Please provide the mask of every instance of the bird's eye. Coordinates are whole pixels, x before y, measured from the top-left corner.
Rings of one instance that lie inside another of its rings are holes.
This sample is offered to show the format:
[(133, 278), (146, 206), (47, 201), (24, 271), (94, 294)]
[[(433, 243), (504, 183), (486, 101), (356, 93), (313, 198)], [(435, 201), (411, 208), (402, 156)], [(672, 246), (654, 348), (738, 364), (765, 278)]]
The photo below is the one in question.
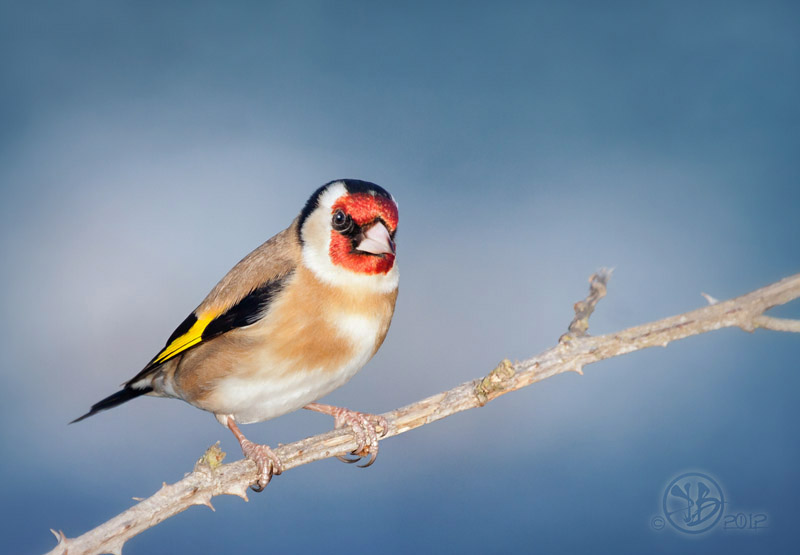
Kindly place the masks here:
[(353, 224), (352, 220), (349, 215), (345, 214), (342, 210), (338, 209), (333, 215), (332, 220), (332, 225), (333, 229), (341, 233), (345, 233), (351, 230)]

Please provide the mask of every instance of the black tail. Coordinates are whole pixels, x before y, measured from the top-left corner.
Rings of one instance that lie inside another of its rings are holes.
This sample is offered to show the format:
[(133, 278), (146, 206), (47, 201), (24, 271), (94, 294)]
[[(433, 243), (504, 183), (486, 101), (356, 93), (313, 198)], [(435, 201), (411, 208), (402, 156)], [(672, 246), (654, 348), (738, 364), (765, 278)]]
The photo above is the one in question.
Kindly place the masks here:
[(69, 423), (79, 422), (97, 413), (117, 406), (135, 398), (153, 391), (153, 387), (146, 387), (142, 389), (134, 389), (127, 387), (105, 398), (92, 406), (89, 412)]

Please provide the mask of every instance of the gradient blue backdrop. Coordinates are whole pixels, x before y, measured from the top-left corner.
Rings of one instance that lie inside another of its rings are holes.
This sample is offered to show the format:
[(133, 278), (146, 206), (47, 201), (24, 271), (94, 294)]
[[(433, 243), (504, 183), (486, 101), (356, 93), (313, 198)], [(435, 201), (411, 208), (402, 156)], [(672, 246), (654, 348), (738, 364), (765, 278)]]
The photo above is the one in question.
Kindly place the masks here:
[[(525, 358), (553, 345), (571, 319), (572, 303), (586, 294), (586, 278), (601, 265), (616, 267), (609, 294), (593, 318), (591, 332), (604, 333), (702, 306), (701, 291), (726, 299), (800, 271), (800, 10), (795, 2), (462, 2), (442, 3), (308, 2), (291, 3), (7, 2), (0, 4), (0, 345), (2, 433), (0, 535), (7, 553), (38, 553), (54, 546), (50, 526), (76, 536), (189, 471), (197, 457), (218, 438), (232, 459), (241, 457), (233, 437), (209, 415), (176, 401), (145, 398), (72, 427), (65, 424), (139, 370), (221, 276), (243, 255), (289, 223), (314, 188), (337, 176), (374, 180), (399, 199), (401, 292), (393, 326), (379, 355), (350, 383), (327, 400), (366, 411), (386, 411), (484, 374), (503, 358)], [(430, 552), (790, 552), (800, 541), (800, 443), (797, 436), (800, 339), (785, 333), (725, 330), (590, 366), (585, 376), (561, 375), (491, 404), (383, 443), (379, 463), (365, 471), (330, 460), (291, 471), (246, 503), (236, 498), (215, 499), (216, 513), (196, 507), (130, 541), (125, 553)], [(650, 527), (669, 479), (691, 468), (708, 472), (725, 488), (729, 512), (764, 512), (769, 528), (757, 532), (716, 529), (698, 538)], [(286, 443), (330, 428), (329, 418), (303, 412), (245, 429), (257, 441)], [(772, 313), (799, 316), (796, 303)]]

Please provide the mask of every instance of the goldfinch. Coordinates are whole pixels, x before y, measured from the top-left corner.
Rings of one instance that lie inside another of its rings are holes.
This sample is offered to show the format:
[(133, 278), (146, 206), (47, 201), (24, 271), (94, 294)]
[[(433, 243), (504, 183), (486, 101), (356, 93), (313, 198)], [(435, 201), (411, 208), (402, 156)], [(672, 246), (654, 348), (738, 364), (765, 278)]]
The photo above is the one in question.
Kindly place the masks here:
[(267, 445), (255, 444), (246, 439), (237, 425), (265, 421), (303, 407), (335, 417), (335, 426), (351, 425), (360, 445), (353, 454), (359, 457), (371, 454), (367, 466), (373, 462), (378, 450), (376, 426), (385, 434), (388, 426), (380, 417), (313, 402), (348, 382), (380, 348), (390, 325), (398, 292), (398, 269), (395, 260), (395, 238), (398, 222), (398, 207), (392, 196), (382, 187), (365, 181), (347, 179), (330, 182), (315, 191), (290, 226), (254, 250), (229, 271), (194, 311), (176, 329), (160, 352), (118, 392), (96, 403), (74, 423), (142, 395), (176, 398), (214, 414), (219, 422), (233, 431), (246, 457), (255, 461), (260, 475), (254, 489), (260, 491), (283, 466)]

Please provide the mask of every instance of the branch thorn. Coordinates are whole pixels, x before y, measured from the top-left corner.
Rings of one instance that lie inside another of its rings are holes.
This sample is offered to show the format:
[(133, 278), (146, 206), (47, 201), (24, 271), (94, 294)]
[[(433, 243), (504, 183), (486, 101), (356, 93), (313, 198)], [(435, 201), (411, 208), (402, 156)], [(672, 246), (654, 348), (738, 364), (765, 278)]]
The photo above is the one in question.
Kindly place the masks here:
[(720, 301), (714, 297), (704, 292), (701, 292), (701, 294), (705, 299), (708, 303), (709, 305), (713, 305), (718, 303)]

